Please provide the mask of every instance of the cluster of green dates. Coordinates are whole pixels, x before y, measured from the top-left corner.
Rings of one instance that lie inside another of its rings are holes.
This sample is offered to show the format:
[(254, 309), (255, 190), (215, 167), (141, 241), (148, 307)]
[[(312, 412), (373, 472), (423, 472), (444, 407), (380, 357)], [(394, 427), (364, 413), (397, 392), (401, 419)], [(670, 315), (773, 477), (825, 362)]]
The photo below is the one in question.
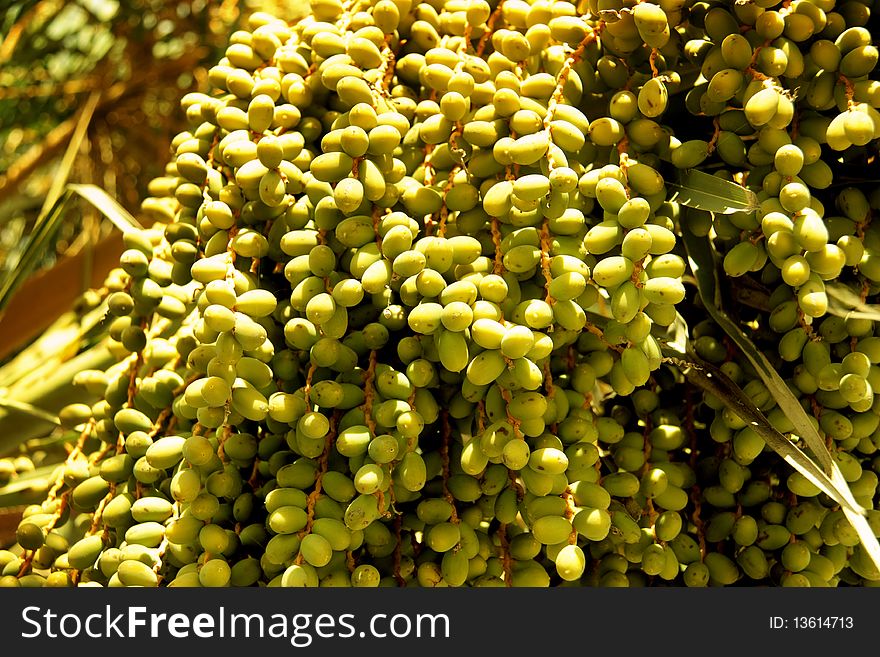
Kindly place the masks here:
[[(81, 371), (75, 379), (96, 401), (63, 408), (60, 423), (82, 433), (44, 502), (26, 508), (13, 549), (0, 552), (0, 586), (804, 586), (875, 585), (880, 576), (839, 507), (771, 451), (757, 432), (720, 399), (698, 392), (664, 354), (664, 344), (685, 330), (697, 356), (723, 370), (782, 433), (794, 428), (760, 379), (707, 316), (688, 280), (682, 230), (710, 239), (731, 286), (747, 279), (765, 298), (743, 307), (742, 320), (812, 416), (873, 528), (880, 458), (880, 343), (870, 311), (846, 315), (834, 302), (844, 292), (867, 303), (880, 284), (880, 234), (870, 221), (880, 199), (857, 185), (832, 186), (833, 169), (872, 155), (880, 132), (880, 82), (871, 79), (879, 55), (866, 26), (872, 7), (857, 0), (732, 1), (498, 0), (311, 0), (311, 16), (292, 24), (258, 11), (232, 34), (224, 58), (209, 71), (210, 93), (192, 92), (181, 100), (188, 127), (175, 138), (165, 175), (152, 181), (141, 209), (151, 227), (124, 234), (126, 250), (106, 282), (109, 331), (120, 359), (106, 371)], [(674, 175), (700, 167), (754, 191), (757, 209), (713, 214), (678, 199)]]

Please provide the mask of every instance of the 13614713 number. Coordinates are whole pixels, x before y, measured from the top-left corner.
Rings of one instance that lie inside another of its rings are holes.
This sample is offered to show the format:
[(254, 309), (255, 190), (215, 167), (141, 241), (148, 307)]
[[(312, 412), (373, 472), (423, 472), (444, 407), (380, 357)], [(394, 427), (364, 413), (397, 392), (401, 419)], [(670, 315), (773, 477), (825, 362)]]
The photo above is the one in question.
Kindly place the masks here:
[(853, 628), (854, 624), (853, 618), (848, 616), (795, 616), (792, 620), (793, 629), (849, 629)]

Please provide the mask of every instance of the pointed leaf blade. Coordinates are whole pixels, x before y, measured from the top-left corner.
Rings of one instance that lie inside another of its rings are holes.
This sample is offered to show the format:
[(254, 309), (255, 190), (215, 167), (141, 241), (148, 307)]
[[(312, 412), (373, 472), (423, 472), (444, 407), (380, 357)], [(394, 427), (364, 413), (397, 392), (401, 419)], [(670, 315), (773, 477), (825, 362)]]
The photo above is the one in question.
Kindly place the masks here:
[(104, 215), (123, 233), (133, 229), (144, 230), (140, 224), (126, 209), (104, 190), (94, 184), (70, 184), (67, 188), (84, 199)]
[(838, 282), (828, 281), (826, 285), (826, 292), (829, 298), (828, 312), (844, 318), (867, 319), (874, 321), (880, 321), (880, 305), (866, 303), (849, 287)]
[(692, 169), (680, 171), (676, 181), (666, 181), (669, 194), (668, 200), (689, 207), (718, 214), (729, 214), (737, 212), (749, 212), (757, 210), (759, 205), (757, 197), (753, 192), (737, 184), (716, 176)]
[(34, 272), (46, 253), (52, 250), (50, 245), (63, 220), (70, 197), (69, 193), (64, 193), (55, 203), (43, 217), (29, 237), (17, 261), (0, 279), (0, 314), (4, 310), (11, 300), (15, 292), (28, 277)]

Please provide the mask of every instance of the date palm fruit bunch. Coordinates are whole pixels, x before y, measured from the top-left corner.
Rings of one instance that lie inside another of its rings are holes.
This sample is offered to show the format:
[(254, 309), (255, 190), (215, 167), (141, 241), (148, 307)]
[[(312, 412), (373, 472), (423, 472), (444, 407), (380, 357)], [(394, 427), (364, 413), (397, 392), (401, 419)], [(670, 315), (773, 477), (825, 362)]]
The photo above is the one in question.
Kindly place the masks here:
[[(838, 503), (785, 463), (726, 400), (692, 386), (664, 346), (683, 331), (694, 354), (728, 376), (775, 429), (798, 442), (789, 414), (703, 306), (687, 272), (684, 234), (718, 254), (725, 290), (733, 291), (732, 315), (802, 402), (875, 530), (880, 412), (880, 338), (870, 301), (880, 285), (880, 234), (870, 220), (880, 201), (864, 184), (834, 185), (836, 172), (875, 166), (880, 100), (868, 2), (537, 0), (312, 0), (310, 16), (293, 24), (260, 12), (232, 36), (224, 58), (209, 71), (213, 91), (183, 97), (187, 128), (172, 141), (172, 158), (141, 207), (152, 226), (125, 234), (126, 251), (107, 281), (110, 331), (120, 360), (106, 371), (82, 371), (76, 379), (95, 401), (63, 408), (61, 422), (82, 432), (43, 503), (27, 508), (13, 550), (0, 552), (1, 586), (874, 586), (880, 575)], [(676, 173), (697, 168), (740, 184), (755, 196), (754, 210), (712, 213), (680, 196)], [(856, 297), (861, 313), (833, 313), (843, 292)]]

